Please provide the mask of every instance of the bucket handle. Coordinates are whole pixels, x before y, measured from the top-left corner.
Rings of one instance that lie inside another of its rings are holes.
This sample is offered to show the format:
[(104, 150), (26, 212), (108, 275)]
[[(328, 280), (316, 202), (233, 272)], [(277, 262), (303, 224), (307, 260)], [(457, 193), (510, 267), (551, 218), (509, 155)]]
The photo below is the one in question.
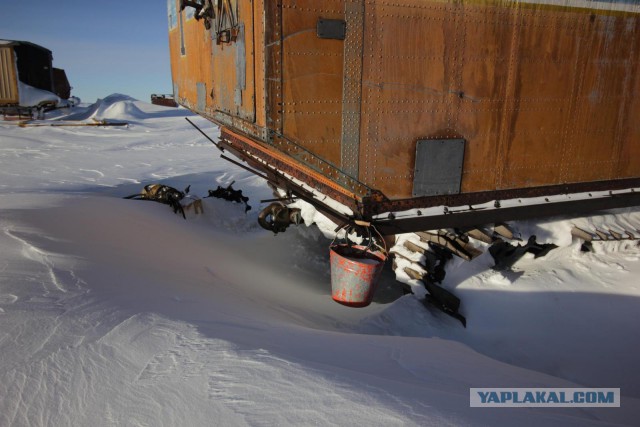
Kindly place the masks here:
[[(351, 248), (353, 243), (349, 239), (349, 234), (355, 230), (357, 226), (367, 229), (367, 234), (366, 238), (367, 242), (365, 249), (361, 250), (363, 252), (380, 250), (386, 257), (388, 253), (386, 242), (380, 232), (370, 223), (356, 220), (354, 223), (345, 223), (336, 230), (336, 234), (330, 246), (331, 248), (335, 245), (339, 232), (344, 229), (345, 233), (344, 239), (347, 245)], [(383, 244), (381, 245), (375, 242), (377, 238)], [(371, 234), (371, 230), (373, 230), (377, 236)]]

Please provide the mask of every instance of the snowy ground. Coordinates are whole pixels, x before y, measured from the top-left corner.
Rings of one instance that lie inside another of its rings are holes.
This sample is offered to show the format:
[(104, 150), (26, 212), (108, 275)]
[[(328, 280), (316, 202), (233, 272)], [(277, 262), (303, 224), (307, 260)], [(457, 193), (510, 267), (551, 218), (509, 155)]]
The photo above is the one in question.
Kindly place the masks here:
[[(470, 263), (452, 263), (444, 284), (462, 299), (461, 311), (468, 319), (467, 329), (442, 313), (427, 310), (414, 296), (401, 297), (392, 273), (386, 270), (375, 303), (363, 309), (347, 308), (331, 301), (327, 241), (315, 228), (297, 227), (275, 237), (255, 224), (260, 200), (272, 197), (263, 181), (217, 157), (219, 152), (184, 120), (187, 110), (158, 107), (115, 94), (94, 107), (77, 107), (67, 119), (128, 121), (129, 127), (19, 127), (7, 121), (0, 124), (0, 426), (161, 425), (421, 425), (636, 425), (640, 415), (640, 370), (637, 366), (640, 314), (640, 248), (632, 242), (597, 243), (595, 253), (583, 254), (568, 235), (571, 224), (640, 224), (640, 209), (587, 218), (570, 218), (514, 224), (521, 232), (563, 245), (543, 259), (522, 259), (510, 273), (494, 273), (488, 253)], [(622, 408), (594, 409), (494, 409), (469, 407), (469, 387), (577, 387), (621, 387)], [(253, 209), (246, 216), (242, 206), (216, 199), (204, 199), (205, 215), (180, 218), (165, 205), (121, 199), (137, 192), (147, 183), (163, 182), (199, 195), (232, 182), (248, 196)], [(214, 137), (216, 130), (202, 118), (191, 117)]]

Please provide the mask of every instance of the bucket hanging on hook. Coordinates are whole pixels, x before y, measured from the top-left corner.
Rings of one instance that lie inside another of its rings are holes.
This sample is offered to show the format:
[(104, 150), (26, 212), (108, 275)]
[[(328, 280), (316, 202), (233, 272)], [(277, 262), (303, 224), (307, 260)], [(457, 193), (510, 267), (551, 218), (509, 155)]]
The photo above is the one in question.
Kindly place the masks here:
[[(384, 246), (384, 240), (373, 226), (366, 227), (367, 235), (361, 244), (355, 245), (349, 239), (350, 232), (355, 230), (352, 226), (345, 228), (345, 242), (337, 243), (335, 238), (330, 247), (330, 254), (332, 297), (336, 302), (353, 307), (365, 307), (371, 303), (377, 287), (377, 283), (387, 257), (387, 252)], [(377, 237), (371, 235), (371, 228), (377, 233), (383, 246), (376, 242)]]

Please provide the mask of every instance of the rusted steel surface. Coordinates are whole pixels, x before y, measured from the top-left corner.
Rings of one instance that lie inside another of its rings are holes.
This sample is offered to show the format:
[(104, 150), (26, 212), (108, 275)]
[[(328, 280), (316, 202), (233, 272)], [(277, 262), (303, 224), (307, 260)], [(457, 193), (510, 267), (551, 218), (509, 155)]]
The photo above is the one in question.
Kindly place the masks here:
[[(640, 15), (640, 3), (631, 1), (531, 0), (508, 2), (496, 0), (364, 0), (283, 0), (279, 2), (232, 0), (241, 40), (219, 45), (200, 21), (178, 16), (169, 34), (176, 100), (181, 104), (226, 127), (252, 136), (252, 156), (278, 161), (290, 175), (312, 186), (319, 185), (328, 196), (345, 203), (345, 193), (356, 196), (350, 203), (365, 217), (384, 212), (439, 205), (458, 206), (503, 199), (636, 187), (640, 178)], [(464, 156), (458, 189), (446, 190), (454, 194), (412, 198), (416, 167), (429, 168), (429, 163), (416, 165), (416, 142), (427, 139), (464, 139)], [(345, 40), (318, 37), (316, 29), (319, 19), (345, 20), (347, 30)], [(353, 56), (361, 56), (361, 63), (354, 67)]]
[[(355, 194), (361, 199), (372, 195), (374, 191), (356, 179), (337, 168), (312, 151), (281, 135), (277, 135), (273, 134), (270, 140), (284, 153), (288, 156), (302, 163), (313, 170), (324, 178), (328, 179), (342, 188)], [(311, 176), (309, 182), (313, 182), (314, 178)]]
[(453, 207), (475, 205), (495, 201), (524, 198), (540, 197), (567, 194), (614, 190), (620, 190), (632, 188), (640, 188), (640, 178), (625, 179), (580, 183), (551, 186), (480, 192), (445, 196), (435, 196), (419, 198), (395, 200), (386, 200), (371, 202), (365, 200), (363, 208), (366, 216), (370, 216), (388, 212), (393, 212), (419, 208), (425, 208), (437, 206)]
[(160, 95), (152, 94), (151, 96), (151, 100), (152, 104), (170, 107), (177, 107), (178, 105), (172, 96)]
[(266, 37), (265, 33), (267, 30), (266, 26), (265, 7), (265, 0), (253, 0), (254, 8), (254, 40), (253, 47), (254, 63), (255, 67), (254, 71), (255, 95), (255, 123), (258, 127), (267, 128), (267, 94), (266, 89), (267, 85), (266, 72)]
[[(188, 106), (197, 106), (197, 81), (213, 86), (213, 81), (207, 77), (212, 72), (212, 47), (210, 31), (207, 30), (193, 18), (187, 19), (184, 14), (179, 12), (179, 0), (176, 0), (170, 13), (169, 34), (169, 45), (174, 93), (174, 97), (178, 103)], [(213, 103), (208, 99), (204, 108), (198, 112), (205, 112)]]
[(561, 7), (531, 2), (441, 2), (420, 0), (391, 2), (377, 0), (367, 2), (363, 91), (363, 129), (360, 162), (365, 172), (359, 179), (394, 199), (411, 197), (411, 179), (415, 158), (413, 144), (417, 138), (464, 138), (467, 143), (461, 192), (465, 193), (613, 179), (640, 175), (640, 162), (619, 154), (625, 151), (638, 152), (640, 134), (634, 117), (638, 117), (638, 55), (640, 43), (640, 21), (637, 13), (611, 13), (569, 6), (574, 2), (563, 2)]
[[(313, 185), (307, 185), (303, 182), (299, 183), (288, 178), (279, 170), (276, 170), (275, 166), (267, 164), (265, 160), (257, 158), (264, 151), (252, 149), (253, 144), (241, 144), (245, 138), (235, 140), (231, 137), (220, 140), (219, 146), (227, 150), (237, 157), (244, 160), (250, 167), (254, 169), (253, 173), (260, 175), (261, 172), (265, 174), (268, 182), (275, 187), (281, 188), (306, 201), (315, 207), (328, 218), (337, 224), (345, 224), (349, 221), (350, 216), (344, 212), (340, 212), (319, 200), (314, 195), (312, 191)], [(344, 199), (347, 207), (357, 210), (358, 206), (354, 199)], [(311, 175), (303, 175), (302, 178), (307, 178)], [(265, 152), (270, 152), (267, 148)], [(269, 156), (264, 156), (267, 160)], [(340, 198), (339, 194), (336, 199)], [(260, 146), (259, 142), (256, 146)]]
[(559, 203), (546, 203), (535, 205), (520, 206), (481, 210), (472, 210), (429, 216), (418, 216), (403, 218), (386, 219), (375, 221), (374, 223), (379, 232), (384, 235), (390, 235), (445, 228), (459, 228), (476, 226), (480, 224), (490, 224), (503, 221), (542, 218), (555, 215), (573, 215), (584, 212), (627, 207), (640, 205), (640, 193), (633, 193), (629, 192), (621, 195), (615, 195), (599, 198), (568, 201)]
[(363, 24), (365, 8), (364, 0), (345, 0), (345, 24), (351, 30), (346, 33), (343, 50), (344, 71), (343, 80), (342, 103), (341, 154), (341, 168), (353, 176), (359, 176), (360, 130), (361, 120), (362, 98), (363, 38)]
[[(344, 19), (344, 0), (308, 1), (282, 0), (282, 51), (281, 55), (282, 67), (282, 133), (286, 138), (305, 148), (339, 168), (345, 169), (341, 163), (341, 142), (343, 69), (344, 65), (343, 54), (344, 42), (340, 40), (319, 38), (316, 31), (318, 19)], [(279, 148), (286, 151), (288, 147), (280, 141), (274, 141)]]
[[(169, 37), (170, 52), (174, 89), (174, 96), (178, 102), (200, 113), (206, 113), (211, 116), (217, 111), (232, 115), (253, 123), (256, 119), (254, 46), (255, 42), (253, 1), (229, 0), (237, 20), (237, 36), (233, 43), (218, 44), (214, 32), (214, 27), (205, 28), (203, 20), (198, 20), (187, 11), (191, 8), (180, 11), (179, 0), (176, 0), (174, 27), (170, 19)], [(260, 49), (263, 44), (260, 38)]]
[(282, 29), (282, 10), (281, 5), (276, 2), (266, 2), (264, 7), (265, 23), (265, 32), (264, 36), (265, 52), (265, 95), (266, 124), (269, 129), (282, 134), (283, 124), (283, 103), (282, 80), (282, 42), (283, 38)]
[(212, 71), (213, 83), (211, 89), (207, 89), (207, 93), (213, 92), (213, 105), (215, 109), (241, 118), (247, 121), (255, 122), (255, 92), (253, 51), (254, 47), (254, 27), (253, 2), (231, 0), (231, 7), (237, 13), (238, 27), (238, 34), (235, 42), (228, 44), (214, 44), (212, 55)]
[(289, 156), (274, 150), (269, 146), (224, 128), (221, 129), (221, 142), (222, 146), (230, 146), (244, 152), (242, 156), (244, 160), (249, 156), (254, 156), (264, 161), (269, 167), (274, 168), (306, 183), (312, 188), (342, 203), (355, 211), (359, 210), (359, 203), (367, 194), (357, 194), (346, 190), (329, 179), (307, 167), (298, 165), (294, 159)]

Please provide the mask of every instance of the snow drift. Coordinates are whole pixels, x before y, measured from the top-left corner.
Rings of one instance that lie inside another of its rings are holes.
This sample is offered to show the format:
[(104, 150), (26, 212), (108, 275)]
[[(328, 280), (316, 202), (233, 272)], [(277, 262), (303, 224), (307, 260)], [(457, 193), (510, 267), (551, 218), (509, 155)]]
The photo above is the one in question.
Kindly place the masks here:
[[(264, 181), (218, 158), (218, 152), (184, 120), (187, 110), (155, 106), (120, 95), (112, 95), (60, 118), (66, 120), (112, 119), (131, 122), (127, 128), (21, 128), (0, 122), (0, 250), (0, 425), (421, 425), (634, 425), (640, 414), (640, 373), (635, 367), (640, 341), (635, 330), (640, 317), (640, 250), (633, 242), (601, 242), (594, 253), (584, 253), (566, 235), (572, 224), (639, 224), (638, 208), (579, 218), (559, 218), (513, 224), (521, 233), (563, 245), (543, 259), (523, 258), (512, 272), (495, 273), (488, 253), (471, 263), (453, 262), (443, 285), (461, 297), (468, 328), (441, 313), (428, 310), (413, 295), (403, 296), (390, 270), (385, 271), (373, 305), (358, 310), (331, 301), (327, 239), (315, 227), (294, 227), (275, 237), (255, 225), (260, 200), (272, 197)], [(469, 387), (576, 387), (621, 387), (622, 408), (470, 409)], [(160, 182), (201, 195), (232, 182), (249, 197), (253, 209), (245, 215), (244, 206), (206, 197), (203, 215), (188, 214), (186, 222), (164, 205), (122, 199), (152, 182)], [(192, 119), (214, 138), (217, 130), (199, 116)]]

